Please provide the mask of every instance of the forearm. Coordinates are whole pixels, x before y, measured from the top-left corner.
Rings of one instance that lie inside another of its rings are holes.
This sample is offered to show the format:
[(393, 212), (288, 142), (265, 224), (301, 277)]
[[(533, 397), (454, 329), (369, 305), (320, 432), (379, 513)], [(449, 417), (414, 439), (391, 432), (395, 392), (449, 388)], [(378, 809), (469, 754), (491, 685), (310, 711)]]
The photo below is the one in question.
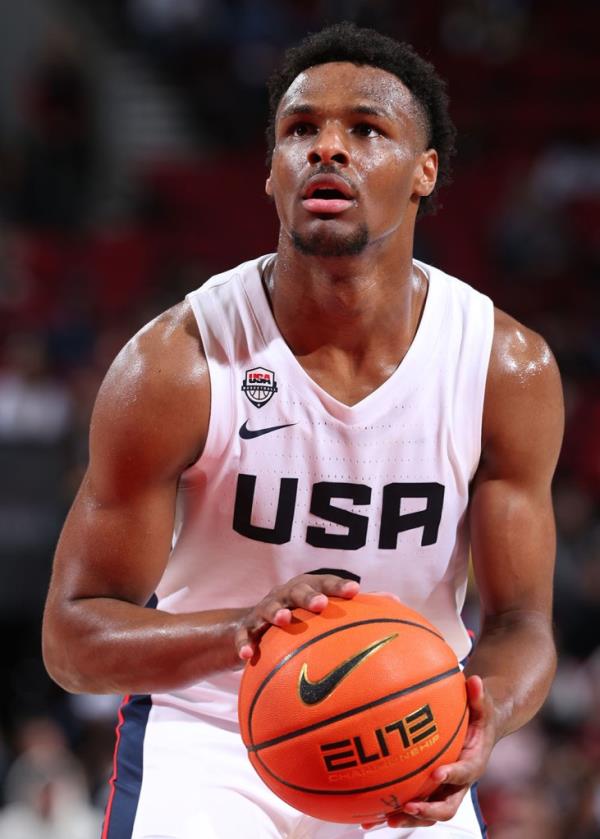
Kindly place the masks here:
[(556, 669), (556, 654), (550, 622), (544, 615), (537, 613), (513, 612), (502, 616), (487, 617), (484, 621), (480, 638), (465, 670), (466, 676), (479, 675), (483, 679), (486, 690), (494, 703), (496, 722), (496, 740), (518, 729), (532, 718), (541, 706), (549, 690)]
[(234, 640), (235, 632), (246, 609), (224, 609), (176, 615), (109, 598), (92, 598), (70, 602), (59, 610), (48, 610), (44, 622), (43, 646), (45, 663), (50, 674), (62, 687), (72, 692), (111, 693), (139, 693), (160, 692), (185, 687), (213, 673), (238, 667), (240, 663)]

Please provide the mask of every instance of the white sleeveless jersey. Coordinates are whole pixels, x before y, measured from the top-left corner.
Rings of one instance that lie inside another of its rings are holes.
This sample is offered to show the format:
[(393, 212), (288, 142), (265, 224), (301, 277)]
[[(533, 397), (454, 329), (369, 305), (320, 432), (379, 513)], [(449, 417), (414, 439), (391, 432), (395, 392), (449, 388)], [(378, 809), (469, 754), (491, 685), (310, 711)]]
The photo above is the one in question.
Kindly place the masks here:
[[(210, 372), (211, 406), (208, 435), (202, 457), (181, 476), (178, 498), (178, 517), (173, 550), (157, 592), (159, 610), (182, 612), (254, 605), (273, 587), (301, 573), (321, 568), (344, 569), (360, 576), (362, 591), (389, 591), (437, 625), (460, 659), (467, 655), (471, 644), (460, 617), (466, 589), (469, 540), (467, 518), (469, 487), (480, 458), (483, 399), (493, 333), (493, 307), (491, 301), (464, 283), (418, 261), (430, 282), (421, 321), (407, 354), (393, 374), (373, 392), (352, 407), (338, 402), (308, 376), (279, 333), (259, 274), (267, 256), (214, 277), (188, 297), (198, 324)], [(240, 670), (215, 675), (188, 689), (153, 696), (153, 702), (236, 722)]]

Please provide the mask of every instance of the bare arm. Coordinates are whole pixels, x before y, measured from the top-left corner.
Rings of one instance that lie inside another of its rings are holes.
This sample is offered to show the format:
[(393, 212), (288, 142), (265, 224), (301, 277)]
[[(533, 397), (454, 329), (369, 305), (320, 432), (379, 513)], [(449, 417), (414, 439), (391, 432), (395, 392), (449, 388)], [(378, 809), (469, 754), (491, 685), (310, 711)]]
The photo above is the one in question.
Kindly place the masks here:
[(179, 475), (197, 456), (207, 429), (210, 396), (208, 374), (189, 309), (182, 304), (159, 318), (134, 337), (115, 360), (99, 392), (90, 428), (90, 464), (59, 539), (44, 620), (43, 646), (46, 665), (51, 675), (67, 689), (109, 692), (158, 690), (191, 682), (203, 670), (233, 662), (233, 645), (226, 643), (232, 633), (230, 612), (200, 615), (175, 615), (144, 608), (163, 572), (169, 553), (174, 520), (176, 490)]
[(432, 775), (441, 785), (428, 801), (406, 803), (403, 814), (387, 820), (394, 827), (424, 826), (452, 819), (470, 786), (482, 776), (496, 741), (527, 722), (541, 706), (554, 674), (556, 660), (551, 621), (555, 534), (551, 498), (551, 480), (557, 461), (563, 433), (563, 408), (560, 381), (556, 364), (544, 340), (498, 311), (485, 396), (482, 458), (473, 486), (470, 510), (472, 554), (482, 607), (482, 633), (466, 669), (470, 711), (469, 727), (462, 752), (456, 763), (437, 768)]
[(166, 691), (191, 684), (211, 673), (241, 665), (240, 658), (249, 658), (267, 624), (287, 624), (296, 605), (320, 612), (327, 603), (327, 594), (352, 597), (359, 585), (332, 575), (301, 576), (266, 594), (260, 604), (243, 609), (219, 609), (178, 615), (145, 607), (163, 574), (171, 547), (178, 480), (184, 469), (199, 456), (207, 433), (210, 405), (209, 377), (195, 321), (187, 304), (179, 305), (156, 320), (134, 337), (118, 356), (99, 391), (90, 429), (90, 465), (67, 519), (58, 544), (44, 618), (43, 637), (44, 660), (51, 676), (68, 691), (139, 693)]
[(480, 675), (494, 707), (496, 740), (521, 726), (537, 712), (547, 693), (555, 670), (555, 653), (552, 632), (552, 591), (555, 548), (555, 530), (551, 496), (551, 481), (557, 461), (563, 433), (563, 405), (558, 369), (545, 341), (503, 314), (498, 313), (486, 395), (482, 460), (474, 485), (470, 517), (474, 567), (482, 605), (482, 634), (466, 672)]

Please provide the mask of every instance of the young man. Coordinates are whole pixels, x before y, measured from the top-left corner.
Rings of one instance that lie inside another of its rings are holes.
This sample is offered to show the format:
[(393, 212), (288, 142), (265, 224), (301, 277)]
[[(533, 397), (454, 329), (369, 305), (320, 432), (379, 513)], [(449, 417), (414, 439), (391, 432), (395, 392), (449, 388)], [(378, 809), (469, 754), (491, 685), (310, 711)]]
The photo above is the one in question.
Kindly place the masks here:
[(340, 24), (311, 37), (289, 53), (272, 85), (271, 166), (266, 186), (281, 219), (277, 251), (213, 278), (136, 335), (116, 359), (100, 391), (91, 426), (90, 465), (59, 542), (45, 619), (44, 646), (47, 669), (67, 690), (129, 693), (121, 712), (113, 788), (104, 829), (104, 839), (287, 837), (349, 839), (365, 834), (361, 827), (327, 824), (303, 816), (275, 798), (251, 770), (237, 730), (236, 705), (241, 663), (251, 657), (266, 626), (289, 624), (294, 606), (321, 612), (330, 595), (352, 598), (359, 590), (388, 590), (433, 621), (463, 660), (471, 649), (460, 615), (465, 592), (469, 543), (481, 597), (483, 630), (467, 667), (471, 725), (459, 761), (435, 771), (440, 787), (428, 802), (411, 802), (379, 829), (381, 837), (481, 837), (471, 785), (482, 775), (495, 741), (530, 720), (545, 697), (556, 664), (550, 620), (554, 539), (550, 484), (563, 432), (559, 372), (545, 343), (465, 284), (412, 258), (415, 220), (446, 174), (453, 138), (442, 82), (412, 50), (374, 32)]

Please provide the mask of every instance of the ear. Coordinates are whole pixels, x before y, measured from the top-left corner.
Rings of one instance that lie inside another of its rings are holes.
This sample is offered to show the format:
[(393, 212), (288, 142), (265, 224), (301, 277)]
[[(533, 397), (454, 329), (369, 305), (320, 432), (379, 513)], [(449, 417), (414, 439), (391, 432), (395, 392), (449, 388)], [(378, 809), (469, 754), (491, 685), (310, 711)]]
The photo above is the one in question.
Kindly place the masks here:
[(265, 191), (267, 195), (267, 196), (272, 197), (271, 175), (269, 174), (268, 178), (266, 179), (265, 186)]
[(429, 196), (435, 187), (438, 170), (438, 157), (437, 152), (433, 149), (428, 149), (420, 155), (415, 171), (415, 176), (413, 184), (413, 192), (419, 197)]

